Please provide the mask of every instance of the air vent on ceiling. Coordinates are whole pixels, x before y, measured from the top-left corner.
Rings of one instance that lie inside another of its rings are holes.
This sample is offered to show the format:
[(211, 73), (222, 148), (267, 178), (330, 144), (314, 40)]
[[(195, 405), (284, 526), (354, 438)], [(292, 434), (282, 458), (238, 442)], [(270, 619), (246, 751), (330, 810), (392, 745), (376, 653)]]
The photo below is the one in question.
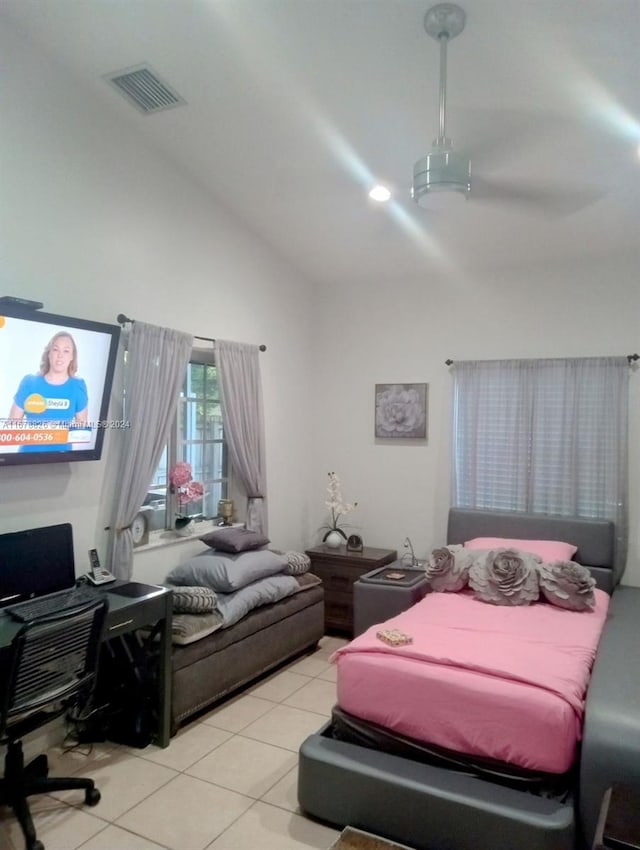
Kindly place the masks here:
[(140, 65), (108, 74), (104, 77), (137, 108), (145, 114), (161, 111), (185, 104), (185, 100), (179, 95), (147, 65)]

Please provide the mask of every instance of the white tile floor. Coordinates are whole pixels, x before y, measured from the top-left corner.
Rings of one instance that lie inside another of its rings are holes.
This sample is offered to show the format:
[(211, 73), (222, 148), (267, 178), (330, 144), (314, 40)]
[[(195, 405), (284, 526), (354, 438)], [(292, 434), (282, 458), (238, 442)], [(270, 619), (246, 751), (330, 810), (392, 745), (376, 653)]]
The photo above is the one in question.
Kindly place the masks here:
[[(141, 750), (110, 744), (94, 745), (90, 754), (49, 752), (51, 775), (89, 775), (101, 791), (102, 799), (95, 809), (81, 805), (82, 791), (29, 798), (37, 833), (47, 850), (249, 850), (328, 850), (340, 832), (304, 817), (297, 808), (297, 750), (306, 736), (321, 727), (335, 701), (335, 668), (327, 662), (332, 651), (347, 641), (326, 636), (315, 653), (291, 664), (180, 731), (166, 750), (151, 746)], [(25, 841), (11, 811), (0, 807), (0, 849), (23, 850)]]

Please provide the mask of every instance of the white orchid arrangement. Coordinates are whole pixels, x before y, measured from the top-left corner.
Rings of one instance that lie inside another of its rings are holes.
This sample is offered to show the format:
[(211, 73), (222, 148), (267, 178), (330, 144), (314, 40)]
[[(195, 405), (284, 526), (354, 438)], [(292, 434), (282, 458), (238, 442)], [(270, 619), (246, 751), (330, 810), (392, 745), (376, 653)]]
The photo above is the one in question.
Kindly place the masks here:
[(335, 531), (339, 534), (346, 540), (347, 536), (342, 528), (338, 525), (340, 518), (354, 510), (357, 506), (358, 502), (350, 503), (344, 502), (342, 496), (340, 479), (334, 471), (328, 474), (329, 481), (327, 489), (329, 497), (325, 504), (330, 512), (331, 520), (329, 524), (321, 527), (328, 529), (323, 538), (324, 543), (331, 532)]

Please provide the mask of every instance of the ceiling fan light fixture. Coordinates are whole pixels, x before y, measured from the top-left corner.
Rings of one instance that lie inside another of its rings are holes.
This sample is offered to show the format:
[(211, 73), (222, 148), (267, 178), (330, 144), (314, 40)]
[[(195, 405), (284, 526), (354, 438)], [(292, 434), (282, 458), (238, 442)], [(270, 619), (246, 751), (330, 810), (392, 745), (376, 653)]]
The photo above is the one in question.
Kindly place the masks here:
[(419, 205), (425, 208), (429, 206), (428, 198), (432, 193), (445, 191), (462, 193), (467, 198), (471, 190), (471, 160), (450, 150), (434, 150), (415, 163), (413, 173), (413, 183), (411, 193), (412, 198)]
[(369, 197), (373, 200), (382, 203), (389, 201), (391, 197), (391, 193), (389, 189), (381, 184), (376, 184), (369, 192)]

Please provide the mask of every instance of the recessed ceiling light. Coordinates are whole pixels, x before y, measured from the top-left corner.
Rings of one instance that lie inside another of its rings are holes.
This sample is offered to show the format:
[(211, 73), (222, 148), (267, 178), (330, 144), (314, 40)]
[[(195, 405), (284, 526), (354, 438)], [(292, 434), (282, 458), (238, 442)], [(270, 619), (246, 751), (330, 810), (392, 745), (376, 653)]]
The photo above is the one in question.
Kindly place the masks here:
[(380, 202), (384, 202), (388, 201), (391, 197), (391, 193), (389, 189), (381, 185), (376, 185), (371, 189), (369, 193), (369, 197), (374, 200)]

